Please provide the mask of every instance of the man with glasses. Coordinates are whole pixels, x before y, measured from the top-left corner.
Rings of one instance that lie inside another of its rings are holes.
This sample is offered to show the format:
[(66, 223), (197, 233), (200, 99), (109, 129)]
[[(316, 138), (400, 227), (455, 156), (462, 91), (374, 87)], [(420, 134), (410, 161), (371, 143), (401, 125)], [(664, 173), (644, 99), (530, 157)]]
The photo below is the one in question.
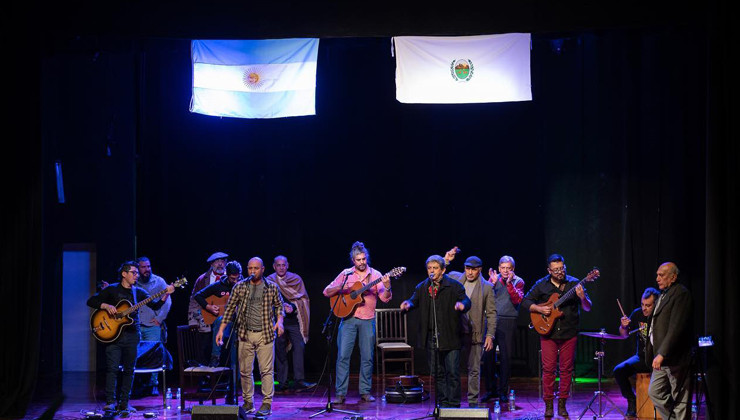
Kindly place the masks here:
[[(107, 411), (120, 411), (120, 417), (127, 417), (135, 410), (128, 405), (134, 377), (134, 373), (138, 344), (140, 340), (140, 325), (138, 312), (134, 311), (128, 316), (133, 320), (133, 324), (126, 326), (116, 340), (105, 345), (106, 363), (106, 383), (105, 387), (106, 399), (106, 404), (104, 408)], [(132, 306), (145, 299), (149, 298), (149, 294), (143, 289), (135, 286), (139, 276), (138, 263), (134, 261), (127, 261), (119, 267), (120, 282), (111, 284), (88, 299), (87, 304), (90, 308), (105, 310), (111, 315), (117, 314), (116, 305), (123, 300), (129, 301)], [(166, 287), (166, 294), (160, 299), (147, 303), (148, 307), (154, 310), (158, 310), (165, 304), (168, 295), (174, 292), (174, 286), (170, 285)], [(123, 374), (117, 408), (116, 406), (116, 385), (119, 366), (123, 366)]]
[(528, 292), (524, 298), (522, 305), (529, 312), (542, 314), (548, 317), (552, 312), (552, 305), (544, 305), (554, 293), (562, 295), (575, 287), (576, 298), (569, 299), (561, 304), (559, 308), (563, 315), (555, 321), (551, 331), (548, 335), (540, 335), (541, 351), (541, 359), (543, 374), (543, 398), (546, 406), (544, 417), (553, 417), (554, 413), (553, 407), (556, 370), (559, 362), (560, 382), (558, 400), (558, 416), (567, 417), (566, 402), (570, 392), (576, 350), (580, 309), (591, 311), (591, 301), (583, 287), (579, 284), (579, 280), (567, 274), (563, 256), (558, 254), (553, 254), (548, 259), (548, 275), (537, 281)]

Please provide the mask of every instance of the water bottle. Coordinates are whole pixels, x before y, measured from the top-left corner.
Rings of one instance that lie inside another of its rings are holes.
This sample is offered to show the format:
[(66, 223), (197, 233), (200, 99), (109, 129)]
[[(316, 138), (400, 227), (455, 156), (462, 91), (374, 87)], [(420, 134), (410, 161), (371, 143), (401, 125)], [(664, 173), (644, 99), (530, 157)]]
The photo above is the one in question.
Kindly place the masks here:
[(177, 390), (176, 397), (177, 409), (179, 410), (182, 405), (181, 402), (181, 388), (178, 387)]
[(165, 403), (166, 409), (171, 409), (171, 405), (172, 393), (171, 388), (167, 388), (165, 399), (166, 401)]
[(691, 420), (697, 420), (698, 418), (698, 407), (696, 403), (692, 403), (691, 408)]
[(514, 411), (516, 410), (515, 395), (515, 391), (512, 389), (509, 394), (508, 401), (509, 407), (509, 411)]
[(500, 414), (501, 410), (500, 404), (498, 400), (499, 399), (497, 399), (494, 404), (494, 413), (496, 414)]

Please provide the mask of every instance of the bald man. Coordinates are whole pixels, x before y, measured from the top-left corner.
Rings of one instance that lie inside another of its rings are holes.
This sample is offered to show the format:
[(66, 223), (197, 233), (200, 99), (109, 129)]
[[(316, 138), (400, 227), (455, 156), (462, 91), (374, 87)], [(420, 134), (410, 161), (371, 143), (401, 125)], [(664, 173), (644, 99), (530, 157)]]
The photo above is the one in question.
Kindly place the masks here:
[(689, 406), (689, 388), (691, 349), (693, 340), (692, 316), (693, 305), (690, 293), (683, 285), (677, 283), (680, 271), (674, 262), (667, 262), (660, 265), (656, 273), (656, 281), (661, 292), (651, 316), (648, 321), (649, 329), (646, 347), (646, 361), (653, 369), (648, 394), (662, 419), (689, 420), (691, 413)]
[(249, 260), (247, 268), (249, 278), (236, 284), (233, 288), (225, 309), (224, 316), (215, 339), (218, 345), (223, 345), (224, 329), (233, 319), (239, 307), (237, 327), (239, 341), (238, 352), (242, 390), (244, 402), (242, 408), (246, 414), (256, 413), (253, 399), (254, 391), (253, 369), (255, 354), (259, 364), (261, 379), (262, 405), (256, 414), (262, 418), (270, 414), (274, 392), (274, 343), (276, 335), (281, 336), (283, 332), (284, 303), (277, 286), (274, 282), (263, 279), (264, 267), (263, 261), (257, 256)]

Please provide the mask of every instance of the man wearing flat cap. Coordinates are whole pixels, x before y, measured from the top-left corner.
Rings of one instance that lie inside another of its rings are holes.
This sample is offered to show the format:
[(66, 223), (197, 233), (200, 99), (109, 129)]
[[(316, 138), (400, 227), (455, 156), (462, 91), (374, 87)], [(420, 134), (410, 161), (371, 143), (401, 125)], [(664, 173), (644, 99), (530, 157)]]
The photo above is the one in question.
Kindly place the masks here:
[(197, 293), (206, 287), (217, 282), (226, 277), (225, 270), (228, 254), (221, 252), (215, 252), (206, 260), (210, 265), (209, 269), (204, 273), (198, 277), (194, 284), (190, 297), (188, 313), (188, 325), (197, 325), (199, 333), (200, 342), (202, 346), (202, 354), (199, 362), (203, 364), (217, 365), (220, 355), (220, 346), (213, 346), (213, 337), (211, 325), (205, 322), (201, 312), (201, 307), (194, 298)]
[[(464, 272), (450, 271), (448, 275), (459, 282), (464, 286), (466, 294), (471, 302), (471, 309), (462, 316), (462, 356), (463, 360), (467, 359), (468, 383), (467, 395), (469, 407), (478, 407), (480, 391), (480, 368), (483, 351), (489, 351), (493, 349), (494, 335), (496, 328), (497, 315), (493, 285), (481, 275), (482, 267), (482, 260), (475, 256), (470, 256), (464, 263)], [(445, 254), (445, 262), (448, 266), (459, 251), (459, 247), (454, 247)]]

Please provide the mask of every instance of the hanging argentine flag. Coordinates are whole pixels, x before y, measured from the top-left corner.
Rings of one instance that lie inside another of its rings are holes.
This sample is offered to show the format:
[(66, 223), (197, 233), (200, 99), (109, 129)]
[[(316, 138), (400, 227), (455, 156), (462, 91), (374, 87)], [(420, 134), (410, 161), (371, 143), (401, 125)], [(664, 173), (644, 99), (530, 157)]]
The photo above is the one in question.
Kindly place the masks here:
[(192, 40), (193, 88), (190, 111), (207, 115), (244, 118), (273, 118), (308, 115), (315, 115), (315, 94), (317, 59), (319, 39), (244, 40)]
[(510, 34), (454, 37), (428, 37), (406, 36), (393, 38), (397, 66), (396, 73), (397, 101), (404, 103), (472, 103), (526, 101), (531, 100), (530, 52), (531, 38), (530, 33), (512, 33)]

